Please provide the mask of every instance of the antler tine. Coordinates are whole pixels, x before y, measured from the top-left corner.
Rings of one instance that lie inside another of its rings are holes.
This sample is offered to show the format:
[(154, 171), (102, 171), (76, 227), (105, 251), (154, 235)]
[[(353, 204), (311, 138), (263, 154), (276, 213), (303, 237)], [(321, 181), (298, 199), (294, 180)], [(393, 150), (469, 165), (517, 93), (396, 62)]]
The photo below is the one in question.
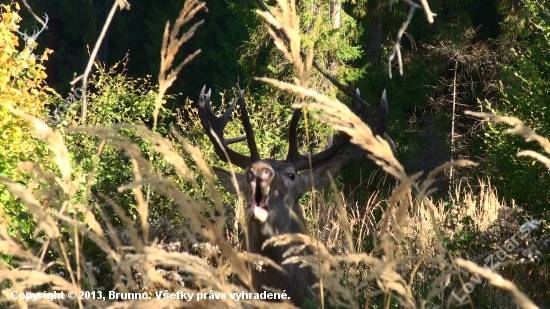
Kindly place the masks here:
[(385, 133), (387, 129), (388, 109), (386, 94), (386, 90), (385, 88), (382, 94), (380, 106), (378, 123), (375, 132), (374, 130), (375, 135), (379, 135), (381, 136)]
[(300, 120), (302, 111), (301, 109), (294, 109), (292, 117), (290, 122), (288, 131), (289, 135), (288, 142), (289, 140), (289, 146), (286, 160), (292, 163), (296, 160), (300, 157), (298, 150), (297, 132), (299, 120)]
[[(290, 135), (289, 138), (289, 154), (286, 159), (293, 164), (297, 171), (309, 168), (309, 159), (307, 155), (298, 155), (297, 145), (296, 130), (300, 115), (300, 110), (295, 110), (289, 128)], [(314, 167), (336, 156), (339, 151), (344, 147), (349, 140), (349, 136), (342, 132), (335, 141), (326, 149), (318, 153), (311, 156), (311, 166)], [(382, 95), (380, 108), (378, 112), (378, 120), (376, 128), (373, 132), (376, 135), (382, 136), (389, 144), (395, 155), (396, 151), (396, 147), (391, 138), (386, 134), (388, 110), (386, 95), (386, 91), (385, 89)], [(347, 162), (350, 163), (362, 158), (365, 154), (367, 152), (357, 145), (347, 156)], [(355, 101), (353, 109), (356, 114), (361, 107), (360, 101)], [(360, 97), (360, 90), (356, 88), (355, 93), (356, 97)]]
[[(384, 90), (382, 95), (380, 104), (380, 108), (378, 112), (378, 122), (376, 128), (373, 132), (373, 134), (383, 137), (388, 143), (394, 155), (397, 153), (395, 144), (391, 138), (386, 132), (387, 128), (388, 108), (387, 100), (386, 95), (386, 90)], [(357, 145), (347, 157), (347, 163), (351, 163), (365, 156), (367, 151)], [(357, 89), (356, 91), (359, 96), (359, 90)]]
[(17, 25), (15, 25), (14, 18), (15, 17), (12, 17), (11, 24), (14, 30), (24, 38), (25, 41), (28, 36), (26, 35), (26, 31), (24, 32), (20, 32), (17, 27)]
[(248, 113), (246, 106), (246, 103), (244, 99), (244, 90), (242, 90), (238, 99), (239, 101), (241, 116), (241, 121), (243, 125), (245, 132), (247, 141), (251, 156), (252, 161), (260, 160), (259, 152), (258, 152), (253, 130)]
[[(304, 170), (310, 167), (309, 162), (309, 157), (306, 155), (301, 155), (298, 153), (297, 136), (297, 128), (301, 113), (301, 109), (295, 109), (289, 126), (289, 149), (287, 159), (295, 168), (297, 171)], [(311, 156), (311, 167), (314, 167), (336, 156), (339, 151), (344, 147), (349, 140), (349, 136), (342, 132), (335, 141), (324, 150)], [(355, 103), (353, 110), (357, 114), (361, 106), (361, 105), (358, 101), (354, 101)], [(356, 94), (354, 97), (360, 97), (359, 89), (356, 89)]]
[(397, 153), (396, 146), (394, 142), (391, 137), (387, 133), (388, 106), (386, 96), (386, 89), (384, 89), (382, 96), (380, 109), (379, 116), (379, 121), (378, 125), (377, 130), (375, 134), (382, 136), (388, 143), (395, 157)]
[(41, 30), (39, 30), (39, 34), (40, 33), (47, 27), (47, 24), (49, 20), (49, 16), (45, 13), (43, 17), (44, 19), (44, 21), (39, 20), (40, 23), (42, 23), (42, 27), (43, 26)]
[(44, 22), (42, 24), (42, 30), (41, 28), (38, 32), (37, 30), (37, 35), (36, 33), (35, 35), (33, 31), (33, 37), (36, 35), (37, 36), (44, 31), (44, 30), (47, 26), (47, 24), (49, 20), (49, 18), (47, 14), (45, 12), (44, 17)]
[[(339, 150), (342, 149), (349, 139), (349, 137), (345, 134), (340, 134), (336, 140), (331, 146), (324, 150), (318, 153), (311, 156), (311, 168), (315, 167), (335, 157)], [(307, 169), (310, 167), (308, 155), (298, 155), (292, 158), (288, 161), (295, 167), (296, 171), (299, 171)]]
[[(298, 172), (299, 171), (310, 168), (309, 155), (300, 155), (298, 151), (297, 130), (298, 124), (301, 114), (301, 109), (294, 109), (293, 115), (289, 127), (289, 148), (286, 160), (292, 164)], [(334, 157), (338, 152), (347, 142), (350, 138), (345, 134), (340, 134), (338, 138), (326, 149), (318, 153), (311, 156), (311, 167), (314, 167)]]
[[(216, 153), (220, 160), (224, 162), (229, 162), (244, 169), (253, 162), (253, 158), (239, 153), (233, 150), (228, 147), (228, 141), (224, 139), (223, 131), (237, 102), (237, 98), (228, 108), (221, 117), (216, 117), (212, 111), (210, 103), (211, 95), (211, 90), (209, 89), (205, 97), (204, 93), (206, 86), (206, 84), (202, 89), (199, 96), (198, 105), (199, 118), (202, 126), (213, 145)], [(235, 139), (231, 140), (234, 142)]]
[(226, 144), (231, 144), (241, 142), (247, 139), (247, 136), (245, 135), (242, 136), (234, 138), (226, 139)]
[[(237, 102), (237, 98), (236, 97), (233, 101), (233, 102), (226, 110), (222, 116), (222, 124), (224, 128), (225, 126), (229, 120), (232, 114)], [(211, 97), (211, 92), (209, 88), (208, 97), (209, 102)], [(209, 107), (210, 109), (210, 104)]]
[[(235, 98), (233, 102), (227, 109), (225, 112), (222, 117), (223, 126), (225, 126), (229, 119), (238, 101), (238, 98)], [(246, 133), (245, 135), (238, 137), (227, 139), (225, 141), (226, 145), (241, 142), (248, 139)]]

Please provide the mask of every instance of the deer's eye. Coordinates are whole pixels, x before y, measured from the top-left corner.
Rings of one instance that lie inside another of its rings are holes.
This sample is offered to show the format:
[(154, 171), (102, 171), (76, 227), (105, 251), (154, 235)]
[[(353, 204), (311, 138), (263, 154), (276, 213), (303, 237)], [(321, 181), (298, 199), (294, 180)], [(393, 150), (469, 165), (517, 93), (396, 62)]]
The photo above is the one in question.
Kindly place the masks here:
[(295, 174), (293, 173), (288, 173), (287, 176), (290, 180), (294, 181), (295, 179)]

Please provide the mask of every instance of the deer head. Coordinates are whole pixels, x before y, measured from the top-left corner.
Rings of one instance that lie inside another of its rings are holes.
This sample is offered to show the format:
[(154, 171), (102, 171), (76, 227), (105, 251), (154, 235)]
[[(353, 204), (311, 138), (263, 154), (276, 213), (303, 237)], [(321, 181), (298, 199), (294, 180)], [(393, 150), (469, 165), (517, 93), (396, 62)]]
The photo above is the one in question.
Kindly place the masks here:
[(34, 49), (34, 43), (39, 35), (41, 33), (42, 33), (47, 26), (49, 19), (48, 15), (45, 12), (44, 16), (44, 20), (42, 29), (38, 30), (33, 30), (33, 34), (29, 36), (27, 33), (27, 29), (23, 32), (18, 31), (13, 19), (12, 18), (11, 24), (15, 31), (19, 34), (20, 34), (26, 45), (29, 49), (31, 53)]
[[(226, 190), (234, 194), (242, 194), (247, 204), (246, 216), (247, 226), (248, 251), (265, 256), (280, 265), (283, 260), (282, 255), (289, 247), (267, 247), (262, 249), (263, 242), (273, 236), (289, 233), (306, 233), (304, 215), (298, 200), (308, 191), (323, 188), (330, 184), (331, 179), (337, 176), (343, 166), (363, 156), (365, 152), (358, 147), (347, 156), (337, 155), (350, 139), (347, 135), (341, 134), (328, 148), (311, 156), (311, 171), (309, 157), (298, 153), (297, 129), (301, 114), (301, 109), (295, 109), (289, 125), (289, 149), (285, 160), (265, 159), (260, 158), (242, 91), (221, 117), (215, 116), (210, 107), (211, 90), (205, 95), (203, 86), (198, 101), (199, 118), (206, 133), (213, 144), (216, 153), (220, 160), (231, 163), (245, 170), (244, 174), (236, 174), (236, 183), (233, 182), (232, 173), (215, 166), (214, 171)], [(309, 289), (317, 280), (309, 268), (300, 268), (296, 265), (284, 265), (285, 274), (268, 266), (261, 271), (254, 270), (252, 276), (253, 287), (257, 291), (263, 290), (262, 286), (286, 291), (290, 298), (296, 305), (300, 304), (304, 297), (313, 298), (316, 291)], [(246, 136), (226, 140), (223, 132), (233, 110), (238, 103), (240, 110), (240, 117)], [(384, 90), (378, 117), (378, 122), (374, 133), (385, 137), (388, 142), (393, 143), (386, 133), (387, 115), (387, 104)], [(230, 144), (247, 140), (250, 156), (243, 155), (229, 148)]]

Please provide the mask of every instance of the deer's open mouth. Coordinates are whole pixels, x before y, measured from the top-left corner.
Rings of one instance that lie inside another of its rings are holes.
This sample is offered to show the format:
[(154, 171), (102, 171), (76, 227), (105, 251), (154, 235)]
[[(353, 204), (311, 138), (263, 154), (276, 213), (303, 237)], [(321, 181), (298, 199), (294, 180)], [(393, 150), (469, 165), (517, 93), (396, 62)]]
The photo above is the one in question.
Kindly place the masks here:
[[(266, 219), (268, 214), (268, 208), (267, 204), (268, 202), (268, 198), (267, 194), (270, 188), (264, 188), (253, 183), (254, 188), (253, 193), (250, 197), (249, 204), (247, 211), (247, 220), (253, 217), (263, 223)], [(261, 192), (265, 190), (267, 192)]]

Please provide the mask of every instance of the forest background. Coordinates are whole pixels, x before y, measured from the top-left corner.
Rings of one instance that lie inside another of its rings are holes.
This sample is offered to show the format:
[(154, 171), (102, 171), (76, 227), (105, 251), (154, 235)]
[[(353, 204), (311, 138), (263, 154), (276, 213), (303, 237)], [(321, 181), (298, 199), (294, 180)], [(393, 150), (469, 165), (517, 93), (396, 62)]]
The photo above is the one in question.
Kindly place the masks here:
[[(424, 179), (429, 172), (451, 160), (471, 160), (478, 164), (467, 168), (452, 168), (437, 176), (432, 196), (442, 213), (448, 213), (445, 238), (448, 251), (471, 260), (503, 243), (526, 218), (540, 220), (543, 227), (534, 241), (542, 252), (548, 248), (546, 234), (550, 195), (550, 172), (548, 161), (516, 154), (523, 150), (548, 151), (548, 145), (520, 134), (508, 134), (509, 125), (490, 122), (464, 113), (468, 110), (515, 117), (542, 136), (550, 137), (550, 122), (546, 118), (550, 104), (550, 4), (544, 0), (497, 1), (493, 0), (431, 0), (428, 5), (436, 15), (434, 23), (428, 23), (422, 10), (417, 10), (401, 41), (402, 76), (396, 61), (388, 62), (399, 30), (409, 13), (407, 1), (336, 0), (332, 1), (298, 1), (303, 50), (314, 48), (316, 61), (345, 84), (360, 89), (365, 101), (377, 103), (384, 88), (389, 102), (389, 132), (397, 147), (397, 157), (409, 174), (424, 171)], [(195, 51), (201, 50), (184, 68), (166, 94), (157, 125), (153, 122), (163, 34), (167, 22), (177, 20), (183, 1), (170, 0), (152, 1), (134, 0), (130, 8), (117, 11), (102, 42), (89, 80), (87, 125), (99, 127), (125, 123), (142, 124), (166, 137), (176, 140), (173, 126), (188, 140), (202, 150), (208, 166), (220, 165), (199, 125), (193, 103), (204, 85), (213, 89), (213, 102), (228, 102), (243, 88), (252, 113), (252, 120), (265, 157), (277, 157), (286, 151), (286, 126), (292, 114), (291, 105), (298, 97), (252, 78), (266, 76), (290, 82), (294, 79), (293, 68), (274, 46), (261, 18), (255, 0), (228, 0), (206, 1), (206, 9), (199, 10), (193, 20), (203, 22), (180, 50), (174, 62), (180, 62)], [(112, 6), (111, 1), (48, 1), (28, 0), (28, 4), (39, 17), (48, 16), (47, 29), (38, 35), (32, 54), (43, 56), (41, 61), (23, 53), (24, 42), (12, 26), (31, 32), (42, 27), (23, 5), (5, 3), (2, 9), (2, 55), (22, 53), (24, 62), (0, 55), (2, 67), (0, 124), (2, 129), (0, 156), (0, 175), (26, 185), (34, 178), (21, 171), (20, 161), (38, 162), (40, 168), (63, 174), (45, 143), (37, 139), (28, 125), (6, 107), (10, 104), (41, 119), (62, 134), (73, 167), (72, 174), (93, 175), (70, 195), (82, 203), (117, 203), (135, 223), (139, 215), (138, 203), (132, 193), (120, 193), (119, 186), (132, 180), (132, 164), (117, 147), (104, 146), (101, 132), (92, 134), (70, 129), (81, 123), (82, 102), (74, 99), (81, 83), (70, 83), (83, 73)], [(368, 209), (374, 223), (382, 218), (385, 208), (381, 206), (395, 187), (395, 180), (367, 159), (345, 169), (336, 182), (350, 212), (357, 207), (360, 214)], [(39, 253), (44, 243), (34, 237), (37, 223), (23, 202), (0, 183), (1, 218), (8, 223), (7, 233), (31, 252)], [(546, 257), (518, 254), (517, 261), (529, 256), (530, 264), (522, 266), (538, 274), (537, 279), (522, 277), (519, 284), (540, 307), (548, 307), (549, 275)], [(179, 220), (170, 198), (148, 192), (149, 220), (159, 225), (168, 219), (173, 230), (177, 224), (188, 224), (183, 215)], [(158, 160), (153, 167), (188, 194), (201, 199), (208, 196), (206, 177), (197, 178), (198, 184), (190, 185), (178, 177), (166, 161)], [(333, 130), (319, 121), (311, 119), (311, 149), (322, 149)], [(310, 87), (329, 96), (345, 100), (332, 84), (315, 71), (311, 76)], [(119, 133), (129, 138), (153, 161), (152, 144), (129, 129), (121, 128)], [(479, 291), (476, 304), (499, 303), (497, 295)], [(91, 241), (82, 254), (95, 260), (101, 250)], [(357, 240), (361, 251), (370, 252), (376, 245), (371, 238)], [(496, 232), (498, 240), (486, 235), (494, 224), (504, 229)], [(115, 227), (127, 226), (123, 219), (109, 217)], [(5, 265), (14, 265), (13, 255), (2, 255)], [(225, 206), (234, 204), (234, 198), (224, 193)], [(44, 253), (53, 261), (57, 253), (53, 249)], [(513, 220), (507, 217), (509, 208), (514, 210)], [(236, 136), (239, 129), (236, 125), (229, 128)], [(74, 239), (67, 235), (68, 243), (74, 244)], [(99, 148), (102, 152), (100, 161), (96, 155)], [(181, 154), (188, 161), (191, 154)]]

